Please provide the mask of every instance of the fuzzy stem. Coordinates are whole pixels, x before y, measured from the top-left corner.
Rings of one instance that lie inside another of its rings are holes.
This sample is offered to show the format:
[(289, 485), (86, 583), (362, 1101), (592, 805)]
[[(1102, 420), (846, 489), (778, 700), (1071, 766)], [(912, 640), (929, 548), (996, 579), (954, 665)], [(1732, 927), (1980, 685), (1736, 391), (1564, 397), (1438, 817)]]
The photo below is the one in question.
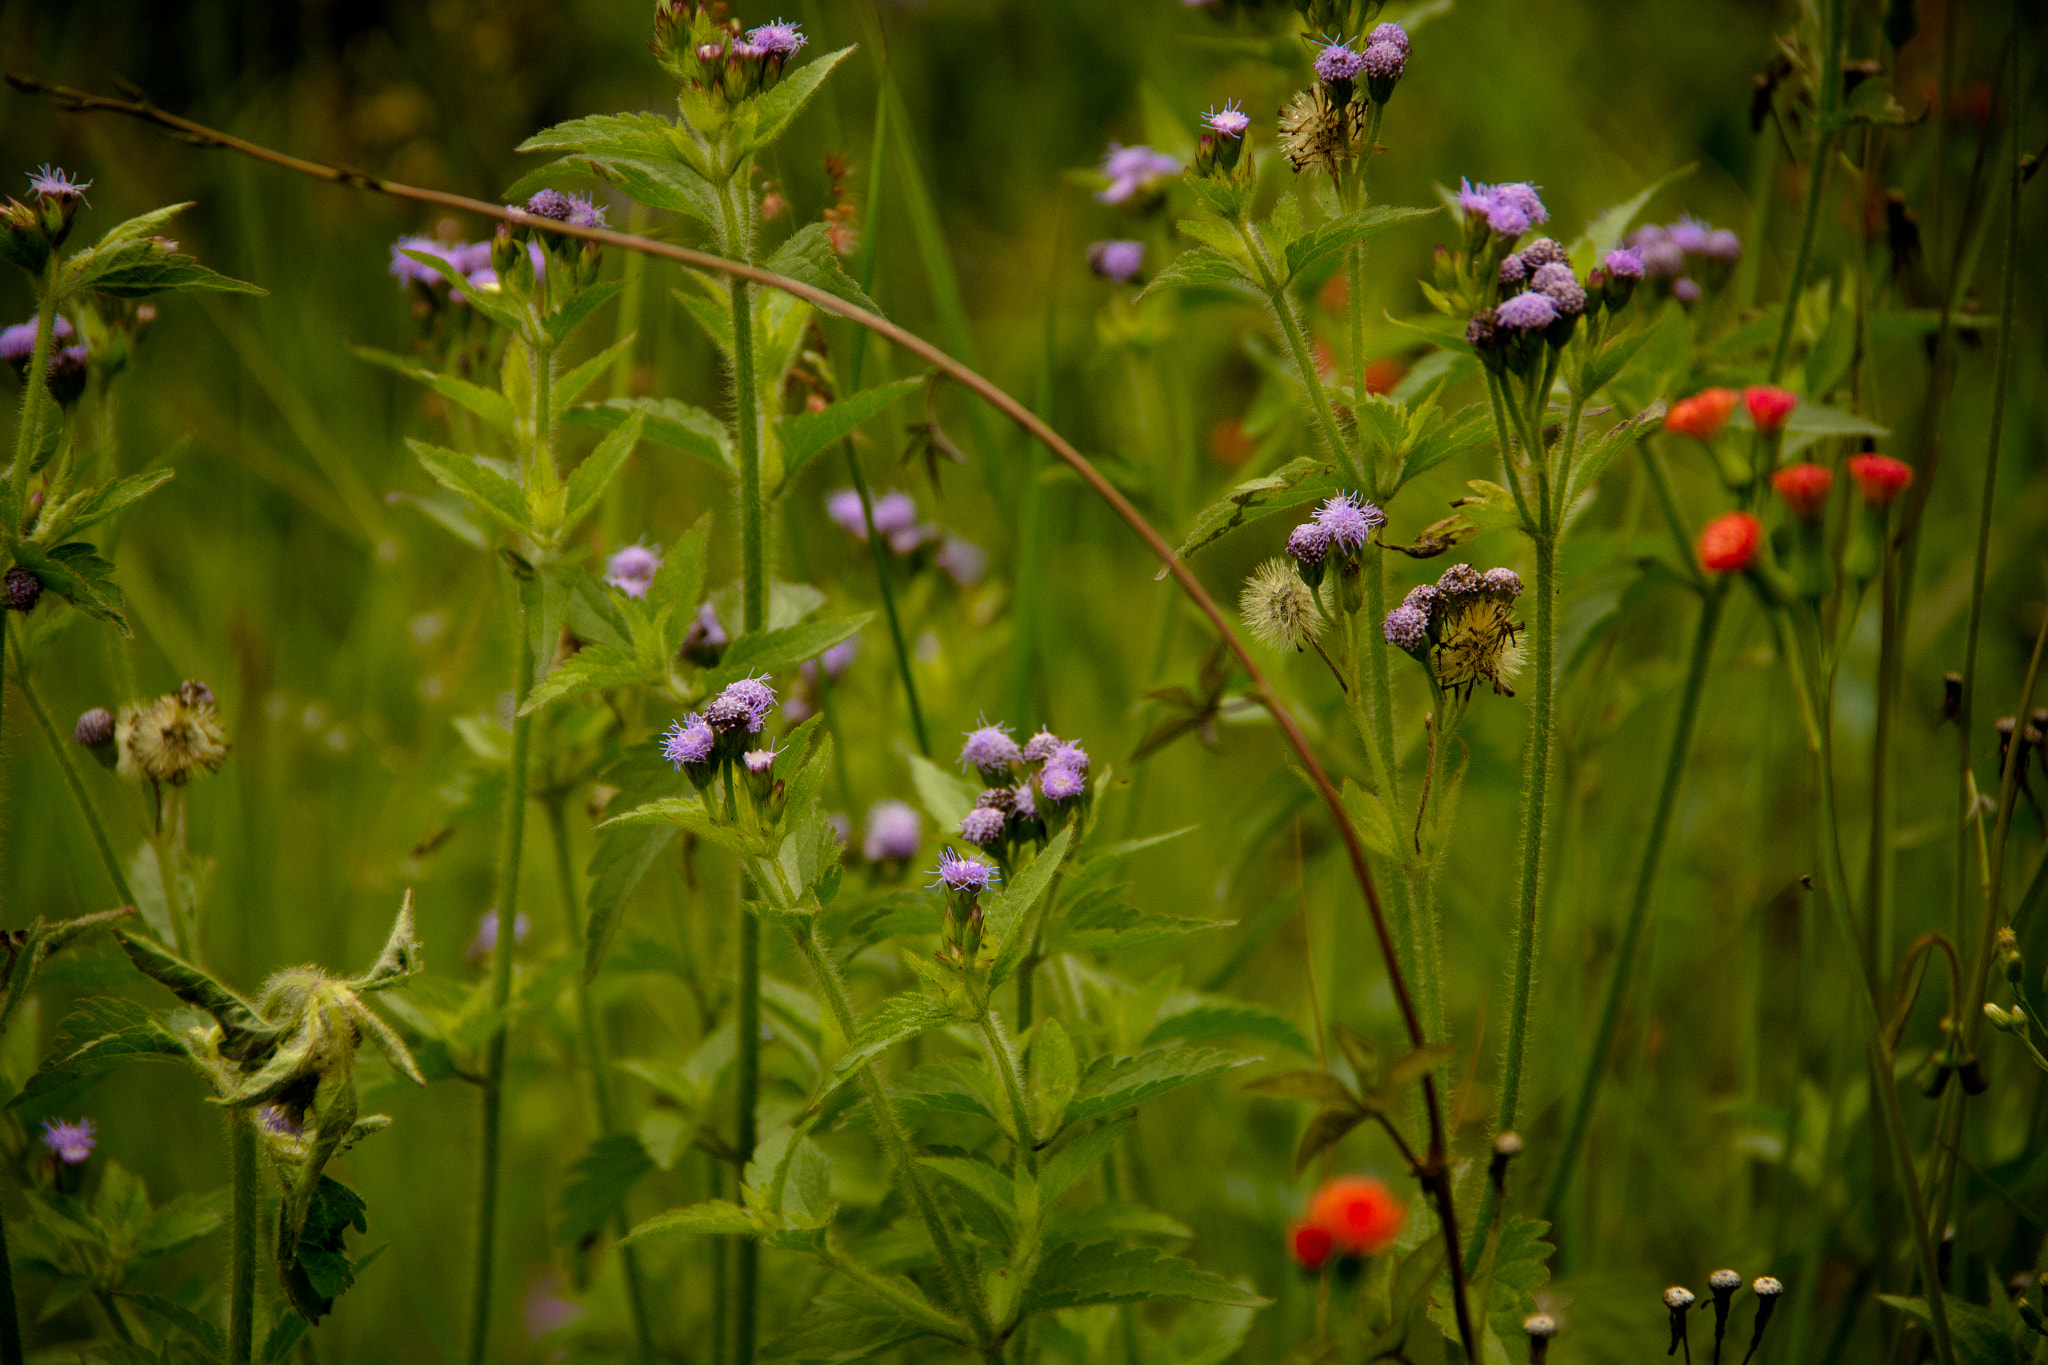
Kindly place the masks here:
[[(601, 1036), (587, 981), (579, 972), (575, 989), (584, 1063), (589, 1069), (593, 1109), (600, 1137), (607, 1137), (617, 1131)], [(560, 895), (570, 942), (582, 943), (583, 927), (562, 796), (555, 796), (545, 804)], [(642, 1365), (653, 1365), (656, 1356), (647, 1309), (647, 1295), (636, 1245), (624, 1244), (620, 1248), (638, 1359)], [(623, 1206), (615, 1213), (614, 1231), (622, 1240), (630, 1225)]]
[(0, 530), (0, 538), (11, 543), (20, 533), (19, 521), (26, 517), (31, 469), (40, 441), (41, 411), (48, 401), (47, 374), (54, 343), (54, 324), (57, 300), (56, 284), (61, 258), (54, 248), (49, 253), (43, 278), (38, 287), (38, 327), (23, 387), (14, 458), (10, 476), (15, 522)]
[(1308, 395), (1320, 436), (1345, 476), (1363, 493), (1366, 483), (1355, 457), (1344, 442), (1284, 281), (1278, 276), (1257, 234), (1240, 221), (1232, 224), (1261, 271), (1269, 303), (1288, 346), (1302, 384)]
[[(736, 905), (736, 994), (735, 1021), (738, 1041), (735, 1072), (735, 1150), (738, 1170), (742, 1177), (757, 1143), (757, 1107), (760, 1072), (760, 924), (742, 901)], [(736, 1248), (734, 1358), (738, 1365), (750, 1365), (754, 1358), (757, 1321), (758, 1242), (742, 1238)]]
[[(918, 1164), (907, 1133), (872, 1060), (862, 1064), (858, 1071), (878, 1131), (911, 1194), (927, 1230), (957, 1304), (968, 1314), (971, 1325), (979, 1339), (988, 1340), (995, 1334), (971, 1267), (957, 1246), (923, 1169)], [(842, 1034), (849, 1042), (858, 1035), (858, 1024), (842, 980), (820, 948), (813, 933), (792, 931), (792, 939), (819, 986)]]
[(1627, 988), (1631, 984), (1635, 952), (1648, 915), (1658, 865), (1683, 775), (1726, 593), (1725, 584), (1706, 590), (1667, 759), (1633, 893), (1616, 953), (1596, 1032), (1542, 1203), (1542, 1218), (1556, 1225), (1573, 1167), (1599, 1092)]
[(985, 1010), (976, 1025), (992, 1068), (997, 1072), (1004, 1088), (1021, 1157), (1028, 1172), (1036, 1172), (1036, 1137), (1018, 1069), (1015, 1050), (993, 1011)]
[(232, 1180), (228, 1350), (228, 1365), (251, 1365), (253, 1346), (254, 1301), (259, 1189), (257, 1166), (257, 1140), (253, 1111), (247, 1107), (229, 1108), (227, 1118)]
[(32, 715), (49, 743), (70, 791), (83, 816), (121, 904), (134, 905), (136, 901), (128, 882), (113, 852), (95, 806), (88, 795), (69, 752), (31, 681), (28, 656), (17, 639), (15, 677)]
[[(499, 861), (497, 872), (497, 929), (489, 995), (494, 1010), (503, 1011), (511, 994), (530, 759), (532, 716), (520, 714), (530, 690), (532, 673), (527, 614), (522, 586), (515, 582), (512, 643), (514, 659), (514, 713)], [(488, 1039), (482, 1101), (482, 1138), (478, 1169), (478, 1205), (468, 1359), (469, 1365), (484, 1365), (490, 1357), (489, 1338), (502, 1140), (503, 1097), (509, 1030), (502, 1022)]]
[[(745, 277), (730, 276), (730, 296), (733, 328), (734, 404), (740, 476), (743, 595), (743, 630), (750, 633), (765, 629), (767, 592), (764, 574), (764, 535), (761, 501), (759, 407), (751, 310), (751, 284)], [(746, 243), (737, 198), (740, 193), (729, 185), (721, 196), (726, 252), (739, 259), (746, 258)]]
[(845, 451), (850, 478), (861, 502), (863, 518), (898, 672), (904, 691), (914, 734), (920, 753), (928, 758), (932, 752), (911, 666), (911, 661), (900, 620), (891, 577), (891, 568), (883, 540), (875, 525), (872, 498), (860, 461), (852, 443), (847, 441)]

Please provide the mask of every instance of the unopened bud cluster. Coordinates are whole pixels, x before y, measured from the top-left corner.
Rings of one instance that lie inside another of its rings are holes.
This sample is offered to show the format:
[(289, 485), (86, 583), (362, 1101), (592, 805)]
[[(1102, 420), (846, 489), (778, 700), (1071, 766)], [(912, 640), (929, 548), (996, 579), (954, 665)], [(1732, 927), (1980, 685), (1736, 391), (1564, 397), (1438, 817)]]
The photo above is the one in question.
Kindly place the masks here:
[(660, 0), (655, 9), (652, 49), (661, 65), (689, 91), (700, 93), (729, 108), (772, 88), (780, 79), (787, 63), (808, 43), (799, 26), (779, 20), (746, 30), (736, 18), (714, 19), (710, 7), (695, 0)]

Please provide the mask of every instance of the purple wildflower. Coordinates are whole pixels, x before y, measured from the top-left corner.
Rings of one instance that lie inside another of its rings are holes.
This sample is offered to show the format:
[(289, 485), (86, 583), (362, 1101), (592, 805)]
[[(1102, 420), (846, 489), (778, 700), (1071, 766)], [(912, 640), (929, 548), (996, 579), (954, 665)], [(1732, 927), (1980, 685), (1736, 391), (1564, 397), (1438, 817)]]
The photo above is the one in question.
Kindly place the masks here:
[(1583, 313), (1586, 303), (1586, 292), (1567, 263), (1555, 261), (1538, 268), (1531, 281), (1531, 288), (1551, 300), (1562, 316), (1577, 316)]
[[(39, 329), (39, 320), (33, 319), (27, 322), (8, 327), (0, 331), (0, 360), (24, 368), (31, 358)], [(53, 339), (55, 344), (69, 343), (75, 334), (73, 325), (59, 313), (53, 323)]]
[(1089, 757), (1081, 745), (1072, 741), (1062, 745), (1047, 761), (1046, 766), (1050, 768), (1065, 768), (1085, 777), (1089, 769), (1090, 761)]
[(1683, 273), (1685, 266), (1684, 250), (1673, 242), (1666, 230), (1652, 225), (1639, 229), (1631, 235), (1629, 242), (1647, 274), (1658, 277), (1674, 277)]
[(798, 25), (788, 23), (778, 18), (774, 23), (754, 28), (747, 33), (747, 41), (758, 53), (773, 59), (787, 60), (807, 45), (807, 38), (802, 34)]
[(1010, 798), (1015, 816), (1020, 820), (1036, 820), (1038, 816), (1036, 802), (1030, 783), (1026, 781), (1017, 785), (1010, 794)]
[(1412, 589), (1405, 596), (1401, 605), (1414, 608), (1428, 616), (1433, 614), (1439, 604), (1441, 595), (1434, 585), (1422, 584)]
[(1388, 644), (1411, 653), (1420, 651), (1427, 644), (1429, 621), (1427, 613), (1404, 603), (1390, 611), (1383, 621), (1383, 635)]
[(1410, 50), (1410, 37), (1399, 23), (1389, 21), (1377, 25), (1367, 36), (1368, 46), (1386, 43), (1398, 47), (1405, 56)]
[(942, 851), (936, 873), (938, 880), (932, 886), (942, 885), (950, 891), (976, 893), (986, 890), (1000, 875), (996, 867), (978, 855), (961, 856), (949, 848)]
[(1641, 280), (1645, 273), (1645, 266), (1641, 256), (1635, 249), (1625, 247), (1607, 252), (1603, 259), (1603, 266), (1610, 278), (1634, 280)]
[(934, 525), (913, 525), (890, 533), (887, 538), (891, 551), (900, 556), (909, 556), (921, 545), (938, 534), (938, 528)]
[(1446, 596), (1463, 596), (1477, 593), (1481, 585), (1481, 576), (1471, 565), (1462, 563), (1450, 566), (1441, 575), (1436, 585), (1437, 593)]
[(1145, 247), (1142, 241), (1117, 239), (1094, 242), (1086, 250), (1086, 259), (1090, 269), (1097, 275), (1117, 283), (1126, 283), (1136, 276), (1143, 267)]
[(977, 807), (969, 812), (961, 821), (959, 831), (962, 837), (979, 846), (986, 847), (1000, 840), (1007, 823), (1007, 817), (1003, 811), (992, 807)]
[(93, 1120), (86, 1118), (74, 1122), (44, 1121), (42, 1141), (64, 1164), (75, 1165), (88, 1161), (96, 1141), (96, 1126)]
[(645, 598), (663, 561), (658, 551), (637, 544), (622, 548), (608, 559), (606, 571), (606, 581), (632, 598)]
[(759, 732), (776, 704), (776, 695), (772, 687), (760, 678), (747, 677), (728, 685), (706, 708), (703, 718), (711, 728), (721, 734), (732, 733), (743, 729), (750, 734)]
[(304, 1134), (300, 1124), (294, 1122), (283, 1108), (275, 1104), (266, 1104), (259, 1107), (256, 1115), (259, 1123), (266, 1131), (277, 1137), (296, 1138)]
[(1031, 763), (1044, 763), (1066, 745), (1065, 741), (1044, 727), (1022, 745), (1021, 754), (1024, 761)]
[(859, 648), (859, 636), (855, 635), (826, 650), (820, 657), (819, 663), (826, 678), (836, 680), (841, 677), (857, 655)]
[(1486, 216), (1492, 206), (1489, 194), (1490, 187), (1485, 185), (1475, 185), (1467, 178), (1461, 178), (1461, 184), (1458, 196), (1458, 204), (1462, 213), (1469, 216)]
[(748, 750), (742, 755), (742, 760), (749, 774), (758, 776), (771, 773), (779, 751), (771, 748)]
[(1521, 595), (1524, 589), (1522, 581), (1514, 571), (1503, 567), (1486, 570), (1481, 576), (1480, 590), (1487, 595), (1511, 601)]
[(1360, 59), (1361, 68), (1370, 82), (1393, 82), (1403, 74), (1407, 57), (1406, 45), (1398, 45), (1388, 42), (1376, 42), (1368, 44)]
[(1365, 60), (1364, 55), (1351, 49), (1348, 45), (1338, 42), (1326, 45), (1314, 61), (1314, 73), (1324, 84), (1338, 84), (1355, 80), (1364, 68)]
[(827, 517), (847, 533), (859, 539), (866, 539), (866, 519), (860, 495), (855, 489), (847, 488), (835, 492), (828, 496), (826, 503)]
[(715, 747), (716, 735), (712, 728), (699, 714), (692, 713), (680, 721), (673, 723), (664, 736), (662, 751), (664, 758), (676, 768), (701, 765), (710, 761)]
[(1502, 260), (1498, 274), (1498, 280), (1503, 288), (1513, 285), (1520, 285), (1527, 277), (1529, 272), (1527, 264), (1519, 253), (1511, 253)]
[(29, 176), (31, 193), (47, 199), (55, 199), (67, 204), (84, 199), (84, 191), (91, 188), (92, 182), (82, 182), (73, 180), (66, 171), (46, 164)]
[(548, 188), (539, 191), (532, 195), (525, 206), (525, 211), (535, 216), (566, 222), (571, 215), (571, 196), (557, 190)]
[(1373, 504), (1354, 494), (1339, 494), (1327, 500), (1316, 513), (1314, 523), (1326, 533), (1330, 542), (1340, 553), (1348, 555), (1363, 547), (1373, 531), (1384, 525), (1386, 520), (1384, 513)]
[(1667, 228), (1669, 240), (1687, 254), (1704, 254), (1712, 230), (1709, 224), (1688, 214)]
[(115, 718), (106, 708), (94, 708), (82, 713), (74, 727), (74, 741), (87, 747), (96, 747), (113, 741), (115, 733)]
[(1160, 181), (1179, 172), (1181, 167), (1177, 159), (1143, 145), (1126, 147), (1112, 142), (1099, 170), (1112, 183), (1096, 194), (1098, 201), (1107, 204), (1122, 204), (1155, 187)]
[(700, 607), (682, 642), (679, 652), (691, 660), (715, 662), (718, 655), (729, 643), (729, 638), (723, 629), (711, 602), (706, 601)]
[(1476, 351), (1484, 352), (1495, 343), (1498, 332), (1497, 315), (1493, 309), (1483, 309), (1469, 320), (1465, 335), (1468, 343)]
[(1509, 205), (1518, 210), (1532, 224), (1541, 224), (1549, 221), (1550, 216), (1538, 193), (1538, 188), (1526, 182), (1509, 182), (1495, 185), (1490, 188), (1490, 199), (1496, 205)]
[(988, 554), (983, 549), (961, 538), (949, 535), (944, 540), (932, 561), (962, 587), (971, 587), (980, 583), (987, 572)]
[(915, 856), (922, 841), (922, 817), (916, 809), (901, 801), (887, 800), (873, 804), (868, 813), (863, 843), (863, 854), (871, 863), (892, 860), (903, 861)]
[(909, 494), (892, 490), (873, 502), (873, 519), (877, 531), (884, 535), (893, 537), (916, 527), (918, 516), (916, 504)]
[(1701, 254), (1711, 259), (1729, 262), (1739, 259), (1742, 249), (1739, 237), (1730, 229), (1716, 229), (1709, 236), (1703, 247)]
[(392, 246), (389, 271), (402, 285), (414, 283), (430, 287), (446, 285), (446, 277), (429, 265), (414, 259), (406, 253), (413, 252), (439, 258), (455, 266), (454, 248), (434, 237), (415, 235), (402, 238)]
[(1518, 253), (1527, 269), (1532, 273), (1544, 265), (1555, 263), (1568, 263), (1568, 254), (1555, 239), (1548, 237), (1539, 237), (1521, 247)]
[[(466, 959), (474, 964), (495, 953), (499, 939), (499, 914), (494, 908), (480, 917), (477, 932), (465, 950)], [(531, 928), (531, 920), (524, 911), (516, 915), (514, 925), (514, 945), (525, 943)]]
[(1693, 304), (1699, 302), (1703, 296), (1701, 286), (1695, 281), (1689, 278), (1680, 278), (1672, 285), (1672, 296), (1683, 304)]
[(1022, 761), (1022, 752), (1004, 725), (985, 725), (966, 734), (960, 757), (963, 767), (973, 767), (986, 777), (1001, 778)]
[(1306, 565), (1314, 565), (1322, 562), (1328, 552), (1332, 538), (1330, 530), (1315, 520), (1297, 525), (1289, 535), (1286, 545), (1286, 552), (1299, 563)]
[(1492, 231), (1510, 239), (1517, 237), (1531, 226), (1531, 221), (1525, 213), (1513, 204), (1502, 202), (1492, 202), (1486, 210), (1487, 224)]
[(1558, 317), (1558, 310), (1551, 299), (1541, 293), (1523, 293), (1502, 302), (1495, 311), (1497, 322), (1503, 328), (1526, 332), (1547, 328)]
[(1236, 102), (1232, 100), (1222, 110), (1207, 113), (1204, 118), (1205, 126), (1224, 137), (1242, 138), (1249, 129), (1250, 119)]
[(1049, 766), (1040, 774), (1038, 779), (1040, 792), (1048, 802), (1058, 803), (1074, 799), (1082, 795), (1086, 789), (1085, 776), (1071, 767), (1059, 766)]

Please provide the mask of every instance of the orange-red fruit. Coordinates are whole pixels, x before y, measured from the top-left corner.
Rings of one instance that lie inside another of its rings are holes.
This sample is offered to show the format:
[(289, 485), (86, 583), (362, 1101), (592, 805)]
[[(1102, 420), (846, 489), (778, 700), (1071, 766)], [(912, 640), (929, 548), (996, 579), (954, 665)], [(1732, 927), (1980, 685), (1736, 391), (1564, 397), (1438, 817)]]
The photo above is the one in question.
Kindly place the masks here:
[(1682, 400), (1672, 406), (1665, 417), (1665, 430), (1705, 441), (1720, 433), (1734, 410), (1739, 397), (1734, 390), (1725, 388), (1710, 388)]
[(1753, 564), (1763, 538), (1763, 527), (1758, 518), (1746, 512), (1730, 512), (1714, 519), (1703, 528), (1699, 541), (1699, 557), (1704, 568), (1713, 573), (1731, 573), (1747, 569)]
[(1383, 1249), (1397, 1237), (1405, 1217), (1405, 1206), (1381, 1181), (1367, 1177), (1343, 1176), (1326, 1183), (1312, 1199), (1304, 1222), (1327, 1231), (1337, 1250), (1352, 1256), (1370, 1255)]
[(1832, 471), (1823, 466), (1810, 463), (1802, 463), (1783, 467), (1772, 475), (1773, 486), (1795, 515), (1802, 520), (1811, 520), (1821, 515), (1825, 508), (1833, 480)]
[(1755, 385), (1744, 389), (1743, 398), (1756, 429), (1763, 432), (1774, 432), (1782, 428), (1791, 413), (1800, 402), (1798, 395), (1782, 388), (1770, 385)]
[(1313, 1272), (1321, 1269), (1332, 1253), (1336, 1241), (1329, 1230), (1306, 1222), (1294, 1224), (1290, 1232), (1290, 1250), (1297, 1262), (1305, 1269)]
[(1865, 502), (1873, 506), (1886, 506), (1910, 485), (1913, 479), (1912, 467), (1892, 457), (1873, 454), (1862, 454), (1850, 458), (1848, 462), (1849, 471), (1858, 484)]

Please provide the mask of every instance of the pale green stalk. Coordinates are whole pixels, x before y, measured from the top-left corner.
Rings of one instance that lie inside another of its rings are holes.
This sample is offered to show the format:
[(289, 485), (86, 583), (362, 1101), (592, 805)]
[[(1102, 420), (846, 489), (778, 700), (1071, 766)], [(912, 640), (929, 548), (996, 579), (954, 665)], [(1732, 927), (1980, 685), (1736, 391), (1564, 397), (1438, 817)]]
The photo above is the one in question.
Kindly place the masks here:
[(1034, 1128), (1018, 1068), (1016, 1052), (996, 1015), (985, 1007), (976, 1025), (992, 1068), (998, 1073), (1003, 1085), (1021, 1158), (1027, 1171), (1035, 1173), (1037, 1166)]
[[(70, 753), (31, 681), (28, 654), (16, 640), (16, 680), (28, 704), (31, 713), (50, 745), (64, 779), (86, 823), (121, 904), (135, 905), (135, 897), (112, 849), (95, 806), (86, 791)], [(8, 633), (13, 634), (17, 628), (10, 625)]]
[(227, 1343), (228, 1365), (248, 1365), (252, 1362), (256, 1258), (258, 1241), (259, 1194), (255, 1121), (250, 1107), (230, 1107), (227, 1118), (231, 1172), (229, 1320)]
[[(41, 411), (49, 401), (46, 378), (54, 343), (54, 323), (57, 300), (56, 284), (60, 265), (58, 253), (52, 248), (38, 290), (38, 327), (23, 387), (11, 481), (16, 516), (24, 516), (28, 506), (28, 487), (40, 437)], [(4, 527), (4, 539), (10, 543), (21, 533), (18, 524)]]
[(1231, 224), (1259, 270), (1267, 297), (1309, 399), (1320, 437), (1347, 478), (1362, 490), (1366, 482), (1354, 456), (1345, 444), (1285, 284), (1256, 233), (1239, 219)]

